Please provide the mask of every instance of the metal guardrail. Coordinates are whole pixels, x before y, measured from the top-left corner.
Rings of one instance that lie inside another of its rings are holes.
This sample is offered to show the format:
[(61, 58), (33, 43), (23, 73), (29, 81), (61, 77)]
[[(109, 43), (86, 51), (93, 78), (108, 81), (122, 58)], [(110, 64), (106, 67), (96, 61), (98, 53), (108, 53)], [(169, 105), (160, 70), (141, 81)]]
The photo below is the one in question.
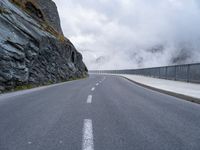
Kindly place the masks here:
[(88, 72), (91, 73), (96, 73), (100, 74), (104, 73), (113, 74), (127, 74), (140, 75), (152, 77), (157, 78), (172, 80), (188, 82), (195, 83), (200, 83), (200, 63), (196, 63), (194, 64), (188, 64), (180, 65), (168, 66), (152, 68), (136, 69), (118, 70), (93, 70)]

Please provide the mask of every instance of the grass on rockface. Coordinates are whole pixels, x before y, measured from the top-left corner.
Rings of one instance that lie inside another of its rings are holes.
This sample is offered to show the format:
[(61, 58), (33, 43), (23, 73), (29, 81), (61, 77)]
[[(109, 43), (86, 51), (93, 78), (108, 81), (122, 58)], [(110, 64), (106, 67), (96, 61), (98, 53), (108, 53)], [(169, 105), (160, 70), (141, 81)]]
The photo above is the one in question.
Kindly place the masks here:
[[(37, 21), (41, 22), (40, 23), (43, 29), (51, 34), (57, 38), (60, 42), (64, 42), (65, 40), (65, 39), (64, 35), (55, 30), (52, 26), (50, 26), (48, 22), (47, 22), (44, 17), (42, 20), (41, 19)], [(25, 1), (26, 3), (28, 2), (32, 3), (33, 6), (39, 10), (40, 10), (37, 6), (37, 5), (34, 0), (10, 0), (11, 2), (19, 7), (27, 13), (31, 15), (32, 12), (26, 8)], [(44, 16), (44, 14), (42, 14), (42, 15)], [(40, 12), (42, 13), (42, 11)]]
[(13, 89), (12, 91), (17, 91), (26, 90), (38, 87), (46, 86), (50, 85), (57, 84), (65, 82), (78, 80), (87, 78), (88, 77), (86, 74), (85, 76), (78, 78), (72, 77), (67, 80), (63, 80), (59, 82), (56, 83), (52, 81), (49, 81), (49, 82), (42, 85), (31, 84), (23, 85), (18, 86)]
[(31, 89), (36, 87), (38, 86), (34, 85), (28, 84), (30, 85), (23, 85), (15, 87), (13, 91), (18, 91), (22, 90)]
[(22, 5), (22, 1), (20, 0), (10, 0), (11, 2), (21, 7)]
[(0, 14), (9, 14), (9, 12), (4, 8), (0, 6)]
[(64, 42), (65, 40), (65, 39), (64, 35), (63, 35), (58, 32), (52, 27), (49, 25), (47, 21), (43, 21), (42, 20), (41, 25), (44, 29), (46, 31), (55, 36), (60, 42)]

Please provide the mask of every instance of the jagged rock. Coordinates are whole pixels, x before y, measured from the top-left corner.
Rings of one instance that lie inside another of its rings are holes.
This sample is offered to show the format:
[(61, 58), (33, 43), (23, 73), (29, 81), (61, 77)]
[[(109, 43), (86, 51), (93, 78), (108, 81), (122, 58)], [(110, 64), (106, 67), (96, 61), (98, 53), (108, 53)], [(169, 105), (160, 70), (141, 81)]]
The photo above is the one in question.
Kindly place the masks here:
[(50, 25), (57, 31), (62, 34), (63, 34), (60, 24), (60, 20), (57, 9), (56, 4), (51, 0), (35, 0), (38, 5), (38, 6), (43, 13), (44, 15), (45, 20), (47, 20)]
[[(37, 0), (33, 3), (29, 0), (29, 8), (27, 8), (33, 12), (28, 12), (18, 5), (14, 5), (11, 1), (5, 0), (0, 0), (0, 10), (5, 10), (0, 12), (0, 91), (7, 89), (11, 89), (17, 86), (27, 84), (32, 84), (41, 85), (54, 82), (54, 83), (59, 82), (73, 78), (82, 77), (87, 75), (87, 69), (84, 63), (83, 63), (81, 54), (77, 51), (71, 42), (67, 38), (62, 39), (57, 35), (61, 34), (62, 36), (62, 31), (60, 25), (58, 13), (55, 4), (50, 0), (45, 1), (41, 0)], [(43, 21), (33, 16), (35, 15), (30, 13), (37, 13), (35, 14), (41, 17), (44, 15)], [(52, 27), (54, 30), (60, 34), (56, 34), (51, 30), (45, 29), (48, 27)], [(25, 2), (28, 0), (18, 0), (17, 1)], [(51, 15), (55, 20), (51, 20)], [(43, 25), (48, 22), (47, 26)]]

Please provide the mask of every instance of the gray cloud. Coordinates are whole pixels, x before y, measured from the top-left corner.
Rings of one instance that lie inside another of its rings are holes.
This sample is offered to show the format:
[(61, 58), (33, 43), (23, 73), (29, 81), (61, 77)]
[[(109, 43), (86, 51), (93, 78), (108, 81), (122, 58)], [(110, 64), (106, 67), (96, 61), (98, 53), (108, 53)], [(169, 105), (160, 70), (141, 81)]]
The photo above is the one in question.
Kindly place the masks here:
[(83, 54), (85, 62), (89, 69), (120, 69), (127, 68), (148, 67), (173, 64), (178, 63), (189, 63), (196, 62), (200, 59), (200, 54), (199, 50), (200, 46), (200, 4), (198, 0), (116, 0), (64, 0), (53, 0), (57, 3), (61, 18), (63, 30), (65, 34)]

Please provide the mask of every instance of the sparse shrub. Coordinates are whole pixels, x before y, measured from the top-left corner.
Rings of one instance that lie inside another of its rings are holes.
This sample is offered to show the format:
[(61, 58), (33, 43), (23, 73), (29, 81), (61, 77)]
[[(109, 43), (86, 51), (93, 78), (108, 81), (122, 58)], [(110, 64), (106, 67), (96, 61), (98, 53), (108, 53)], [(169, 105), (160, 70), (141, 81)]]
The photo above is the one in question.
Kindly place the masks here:
[(34, 85), (28, 84), (30, 85), (23, 85), (15, 87), (14, 91), (17, 91), (29, 89), (37, 87), (38, 86)]
[(23, 4), (21, 0), (10, 0), (11, 2), (20, 7), (23, 7)]
[(41, 24), (42, 26), (45, 30), (46, 31), (55, 36), (60, 42), (64, 42), (65, 40), (65, 39), (64, 35), (60, 33), (57, 31), (52, 27), (45, 21), (44, 20)]
[(4, 8), (0, 6), (0, 14), (9, 14), (9, 12)]
[(64, 42), (65, 40), (65, 39), (64, 35), (60, 34), (59, 33), (58, 39), (59, 41)]

